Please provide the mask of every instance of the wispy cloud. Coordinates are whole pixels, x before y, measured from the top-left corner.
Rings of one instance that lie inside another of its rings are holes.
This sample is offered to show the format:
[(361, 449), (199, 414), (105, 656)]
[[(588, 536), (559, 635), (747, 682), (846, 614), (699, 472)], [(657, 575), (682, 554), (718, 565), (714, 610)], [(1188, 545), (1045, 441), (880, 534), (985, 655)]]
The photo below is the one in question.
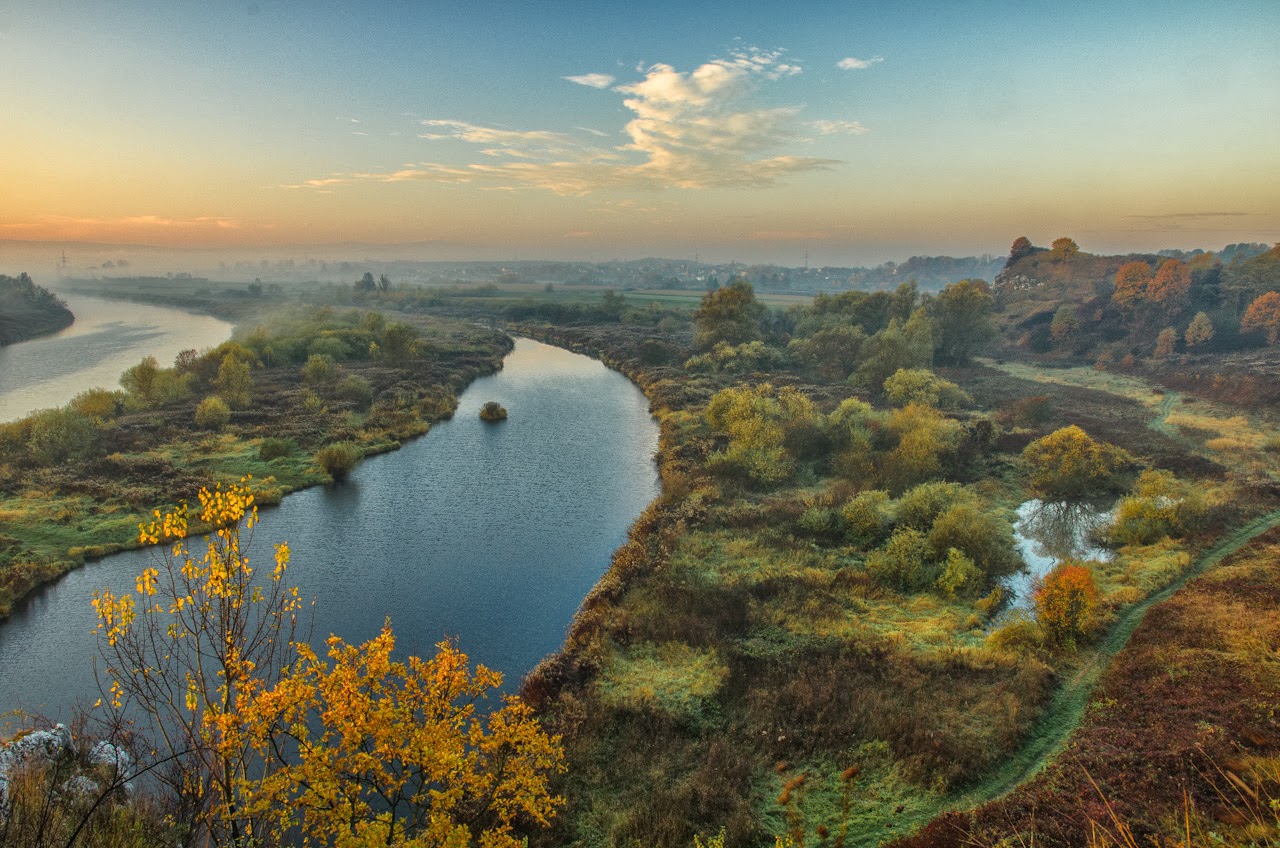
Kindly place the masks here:
[(847, 57), (840, 60), (836, 63), (836, 67), (845, 70), (861, 70), (869, 68), (874, 64), (885, 61), (883, 56), (877, 56), (869, 59), (862, 59), (854, 57)]
[(612, 85), (616, 78), (611, 75), (602, 73), (587, 73), (589, 74), (566, 76), (562, 78), (566, 80), (581, 85), (597, 89), (605, 89)]
[(609, 136), (598, 130), (578, 127), (575, 133), (500, 128), (451, 119), (424, 119), (419, 137), (428, 142), (462, 142), (476, 146), (482, 160), (459, 164), (423, 163), (391, 173), (347, 173), (311, 180), (292, 187), (324, 188), (345, 183), (415, 181), (474, 184), (483, 188), (537, 188), (563, 195), (582, 195), (603, 189), (733, 188), (769, 186), (790, 175), (829, 168), (838, 161), (802, 155), (795, 149), (812, 140), (812, 134), (860, 134), (867, 129), (854, 121), (823, 120), (803, 122), (800, 106), (763, 106), (758, 93), (763, 86), (803, 72), (799, 65), (786, 61), (781, 50), (746, 49), (683, 72), (663, 62), (644, 67), (638, 80), (614, 86), (610, 75), (590, 74), (565, 79), (618, 94), (630, 116), (622, 131), (627, 141), (609, 146), (598, 141)]
[(841, 134), (860, 135), (869, 132), (868, 128), (856, 121), (836, 120), (818, 120), (810, 122), (809, 126), (821, 135), (832, 135)]

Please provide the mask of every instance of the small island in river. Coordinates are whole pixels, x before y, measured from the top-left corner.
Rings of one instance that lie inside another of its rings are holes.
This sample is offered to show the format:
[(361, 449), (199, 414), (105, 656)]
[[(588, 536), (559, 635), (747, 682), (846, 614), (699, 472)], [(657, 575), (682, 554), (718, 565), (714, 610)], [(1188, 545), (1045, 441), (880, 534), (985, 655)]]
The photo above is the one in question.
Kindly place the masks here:
[(54, 333), (66, 328), (74, 322), (74, 316), (63, 301), (47, 289), (36, 285), (25, 271), (16, 278), (0, 275), (0, 346)]
[(482, 407), (479, 414), (480, 419), (487, 422), (494, 422), (503, 421), (508, 418), (508, 412), (502, 405), (495, 401), (488, 401)]

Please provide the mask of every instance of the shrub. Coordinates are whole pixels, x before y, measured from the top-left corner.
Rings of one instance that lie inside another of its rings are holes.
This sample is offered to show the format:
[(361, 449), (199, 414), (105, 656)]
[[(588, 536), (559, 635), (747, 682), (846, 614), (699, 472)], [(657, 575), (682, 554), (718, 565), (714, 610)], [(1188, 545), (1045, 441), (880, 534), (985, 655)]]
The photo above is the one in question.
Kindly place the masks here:
[(361, 457), (361, 452), (357, 446), (350, 442), (339, 442), (325, 446), (315, 453), (314, 458), (315, 462), (332, 477), (335, 482), (344, 481)]
[(951, 548), (948, 552), (936, 585), (949, 597), (973, 595), (984, 583), (984, 574), (973, 561), (957, 548)]
[(867, 559), (867, 571), (878, 583), (904, 591), (917, 591), (934, 583), (936, 568), (929, 560), (929, 550), (924, 533), (908, 528), (897, 528), (884, 547), (873, 552)]
[(489, 401), (484, 404), (479, 413), (480, 420), (492, 422), (507, 420), (508, 416), (508, 412), (502, 405), (495, 401)]
[(234, 353), (228, 353), (223, 358), (219, 368), (217, 377), (212, 381), (219, 395), (229, 407), (238, 408), (249, 406), (251, 398), (250, 394), (252, 383), (249, 363)]
[(267, 462), (291, 455), (299, 447), (293, 439), (277, 437), (269, 437), (264, 440), (259, 449), (259, 459)]
[(920, 403), (930, 406), (946, 408), (953, 408), (971, 402), (969, 395), (953, 382), (943, 379), (927, 369), (899, 369), (883, 383), (885, 394), (890, 403), (901, 406), (911, 403)]
[(963, 503), (972, 503), (974, 498), (961, 484), (948, 482), (931, 482), (921, 484), (904, 493), (898, 501), (896, 508), (896, 518), (899, 525), (922, 531), (930, 530), (938, 516), (950, 507)]
[(1087, 565), (1066, 561), (1056, 566), (1045, 578), (1034, 598), (1038, 621), (1047, 640), (1061, 647), (1074, 647), (1077, 640), (1084, 637), (1092, 625), (1098, 602), (1099, 594), (1093, 573)]
[(124, 393), (117, 391), (111, 391), (99, 388), (95, 388), (84, 391), (75, 396), (69, 404), (71, 409), (91, 419), (97, 423), (102, 423), (113, 418), (120, 412), (124, 402)]
[(309, 356), (300, 373), (303, 381), (306, 385), (315, 387), (329, 384), (337, 378), (338, 368), (333, 357), (327, 354), (317, 353)]
[(928, 536), (932, 556), (939, 561), (946, 559), (949, 551), (959, 551), (979, 567), (985, 577), (996, 577), (1012, 573), (1022, 564), (1014, 545), (1011, 525), (989, 511), (980, 510), (974, 503), (957, 503), (936, 518)]
[(221, 428), (229, 422), (231, 415), (230, 407), (223, 399), (217, 396), (210, 396), (203, 399), (195, 409), (195, 421), (197, 425), (204, 428), (216, 430)]
[(872, 490), (858, 494), (847, 502), (840, 511), (845, 527), (846, 538), (852, 543), (865, 549), (879, 544), (886, 538), (892, 526), (889, 511), (889, 494), (882, 490)]
[(1030, 485), (1038, 494), (1051, 498), (1077, 498), (1117, 489), (1121, 484), (1120, 477), (1123, 471), (1133, 463), (1132, 457), (1122, 449), (1106, 443), (1094, 441), (1081, 427), (1073, 425), (1060, 429), (1029, 444), (1021, 456), (1030, 469)]
[(999, 650), (1017, 653), (1026, 653), (1039, 649), (1043, 641), (1043, 633), (1039, 624), (1024, 611), (1016, 610), (1009, 617), (1007, 621), (988, 636), (987, 643), (992, 647)]
[(96, 428), (88, 417), (71, 409), (49, 409), (37, 412), (30, 416), (30, 433), (27, 446), (31, 453), (46, 464), (54, 464), (85, 457), (92, 450), (96, 435)]
[(367, 410), (372, 404), (374, 392), (371, 384), (365, 378), (354, 374), (346, 377), (339, 383), (336, 389), (336, 394), (340, 399), (350, 402), (360, 409)]
[(1122, 499), (1116, 506), (1112, 525), (1106, 532), (1107, 541), (1114, 545), (1143, 545), (1153, 543), (1167, 536), (1179, 537), (1202, 530), (1209, 507), (1199, 489), (1177, 479), (1168, 471), (1144, 471), (1139, 477), (1131, 495)]

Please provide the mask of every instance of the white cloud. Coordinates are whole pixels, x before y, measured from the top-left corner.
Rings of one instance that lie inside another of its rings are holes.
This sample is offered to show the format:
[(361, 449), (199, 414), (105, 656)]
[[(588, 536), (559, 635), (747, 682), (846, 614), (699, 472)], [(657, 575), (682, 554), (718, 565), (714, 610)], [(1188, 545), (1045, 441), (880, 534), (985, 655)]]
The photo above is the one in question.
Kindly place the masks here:
[(808, 125), (821, 135), (845, 134), (860, 135), (869, 132), (868, 128), (856, 121), (834, 120), (815, 120)]
[(562, 79), (581, 85), (597, 89), (605, 89), (612, 85), (615, 79), (612, 75), (600, 73), (591, 73), (583, 75), (566, 76)]
[[(637, 81), (612, 86), (631, 116), (623, 128), (626, 142), (612, 145), (599, 141), (609, 135), (589, 128), (577, 128), (577, 133), (506, 129), (450, 119), (423, 120), (420, 138), (429, 142), (452, 141), (477, 145), (479, 160), (453, 165), (424, 163), (389, 174), (344, 174), (304, 182), (303, 187), (321, 188), (345, 182), (401, 182), (472, 183), (485, 188), (537, 188), (564, 195), (582, 195), (604, 189), (723, 188), (768, 186), (789, 175), (833, 167), (838, 161), (801, 155), (796, 149), (811, 140), (811, 134), (860, 133), (866, 129), (853, 121), (800, 121), (801, 106), (765, 106), (757, 99), (760, 87), (802, 73), (800, 66), (784, 61), (782, 50), (768, 51), (748, 48), (683, 72), (664, 62), (645, 67)], [(602, 73), (564, 79), (604, 90), (614, 79)]]
[(860, 70), (869, 68), (872, 65), (884, 61), (884, 57), (879, 56), (868, 59), (861, 59), (853, 57), (847, 57), (840, 60), (836, 63), (836, 67), (845, 70)]

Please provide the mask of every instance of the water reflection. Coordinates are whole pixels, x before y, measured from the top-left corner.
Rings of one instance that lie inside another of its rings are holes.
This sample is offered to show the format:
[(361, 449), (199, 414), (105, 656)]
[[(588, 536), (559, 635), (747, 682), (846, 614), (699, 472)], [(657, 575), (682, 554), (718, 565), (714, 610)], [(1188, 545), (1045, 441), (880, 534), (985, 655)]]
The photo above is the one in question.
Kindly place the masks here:
[(1044, 501), (1033, 499), (1019, 505), (1014, 531), (1015, 541), (1026, 565), (1026, 570), (1002, 579), (1001, 585), (1011, 596), (1010, 608), (1029, 609), (1035, 585), (1061, 561), (1067, 559), (1109, 561), (1114, 554), (1093, 542), (1096, 532), (1111, 522), (1113, 514), (1110, 504), (1094, 501)]

